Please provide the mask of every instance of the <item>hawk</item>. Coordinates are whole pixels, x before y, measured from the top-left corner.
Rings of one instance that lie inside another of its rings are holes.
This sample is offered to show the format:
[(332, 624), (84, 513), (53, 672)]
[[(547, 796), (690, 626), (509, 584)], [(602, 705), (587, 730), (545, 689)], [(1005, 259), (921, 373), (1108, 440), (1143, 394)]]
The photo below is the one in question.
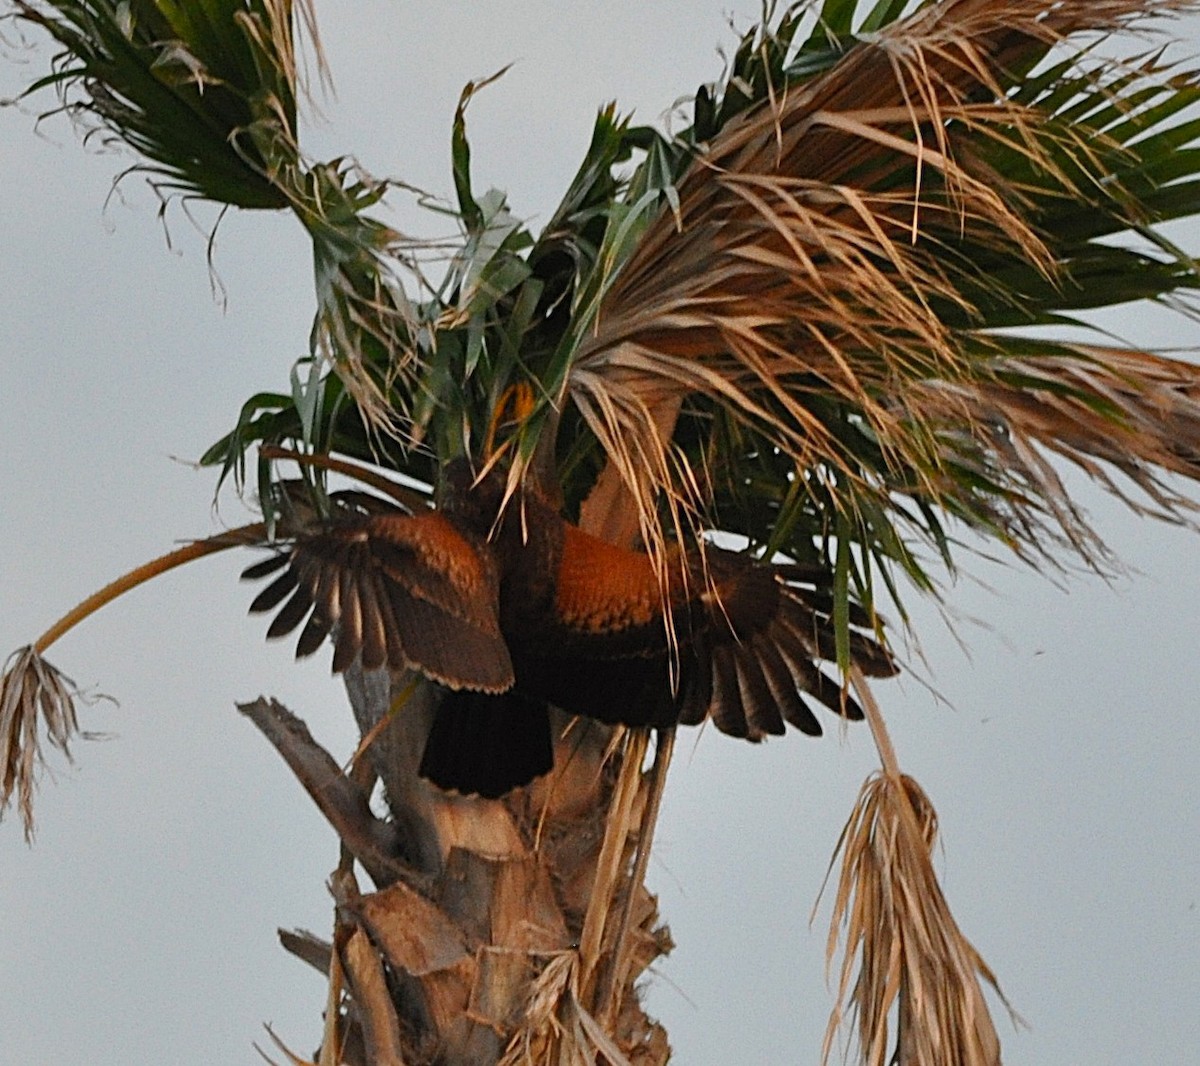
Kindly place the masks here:
[[(572, 524), (536, 489), (504, 507), (505, 478), (494, 471), (478, 479), (465, 459), (448, 464), (439, 508), (416, 514), (362, 491), (333, 495), (328, 519), (307, 518), (288, 531), (273, 556), (246, 569), (244, 579), (274, 578), (251, 604), (251, 612), (276, 611), (267, 636), (280, 637), (300, 629), (296, 657), (311, 655), (332, 635), (334, 673), (359, 661), (364, 670), (416, 671), (445, 690), (426, 743), (419, 773), (441, 788), (495, 798), (551, 770), (554, 747), (548, 706), (604, 723), (661, 728), (711, 721), (723, 733), (755, 741), (784, 732), (788, 724), (811, 736), (823, 732), (811, 701), (850, 719), (862, 718), (862, 709), (819, 665), (837, 658), (827, 570), (788, 563), (767, 563), (711, 545), (693, 555), (673, 549), (666, 592), (649, 554), (607, 543)], [(851, 655), (867, 676), (891, 676), (897, 670), (889, 653), (870, 635), (866, 613), (852, 610)]]

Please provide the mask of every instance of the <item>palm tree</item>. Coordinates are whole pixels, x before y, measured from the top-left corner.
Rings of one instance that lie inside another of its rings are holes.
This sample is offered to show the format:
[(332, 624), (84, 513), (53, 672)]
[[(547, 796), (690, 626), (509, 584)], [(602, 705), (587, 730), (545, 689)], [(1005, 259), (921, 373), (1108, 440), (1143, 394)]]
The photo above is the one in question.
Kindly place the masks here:
[[(696, 94), (691, 127), (671, 137), (601, 112), (587, 157), (553, 220), (536, 236), (472, 184), (463, 95), (454, 128), (455, 183), (463, 240), (444, 279), (369, 213), (388, 189), (344, 163), (312, 164), (297, 146), (296, 21), (311, 27), (307, 9), (275, 4), (17, 4), (23, 18), (48, 28), (73, 59), (53, 77), (77, 110), (136, 148), (165, 190), (243, 208), (293, 210), (313, 240), (319, 308), (306, 378), (290, 394), (255, 396), (205, 461), (240, 479), (251, 446), (283, 444), (435, 483), (443, 461), (460, 453), (505, 469), (516, 502), (532, 482), (562, 496), (563, 512), (614, 544), (641, 543), (669, 585), (672, 543), (697, 544), (706, 529), (738, 534), (762, 557), (782, 554), (819, 573), (827, 657), (858, 692), (884, 760), (848, 823), (835, 917), (849, 941), (839, 991), (857, 1012), (865, 1061), (884, 1060), (889, 1009), (898, 997), (901, 1061), (992, 1062), (999, 1056), (975, 975), (991, 976), (952, 920), (928, 865), (936, 818), (916, 783), (901, 773), (854, 653), (857, 631), (880, 629), (875, 590), (885, 589), (903, 619), (899, 578), (933, 592), (932, 560), (953, 567), (956, 527), (994, 538), (1035, 566), (1072, 551), (1098, 566), (1104, 549), (1045, 456), (1057, 452), (1123, 495), (1122, 478), (1164, 515), (1185, 516), (1189, 504), (1159, 472), (1195, 476), (1195, 375), (1190, 366), (1137, 351), (1040, 339), (1037, 330), (1087, 308), (1187, 294), (1195, 265), (1155, 227), (1196, 210), (1190, 126), (1176, 116), (1195, 99), (1195, 78), (1154, 54), (1120, 64), (1070, 52), (1072, 35), (1115, 30), (1148, 8), (1187, 9), (1188, 3), (942, 2), (905, 14), (906, 3), (827, 3), (815, 24), (790, 7), (745, 37), (723, 81)], [(665, 944), (640, 881), (670, 743), (658, 742), (655, 773), (643, 775), (644, 731), (567, 730), (554, 775), (499, 802), (444, 796), (413, 774), (434, 690), (409, 676), (349, 672), (350, 699), (368, 746), (345, 777), (284, 708), (267, 700), (244, 708), (304, 783), (342, 839), (334, 940), (288, 937), (286, 946), (331, 976), (323, 1062), (341, 1052), (364, 1061), (548, 1061), (556, 1054), (664, 1062), (666, 1039), (638, 1007), (633, 982)], [(76, 728), (70, 691), (42, 657), (54, 629), (11, 664), (1, 712), (5, 799), (15, 794), (28, 826), (39, 723), (64, 750)], [(164, 565), (290, 531), (267, 448), (257, 470), (264, 521), (172, 554)], [(384, 785), (390, 819), (379, 821), (363, 803), (376, 776)], [(319, 502), (324, 486), (308, 461), (300, 466)], [(1151, 249), (1106, 240), (1132, 232)], [(376, 886), (363, 895), (354, 863)]]

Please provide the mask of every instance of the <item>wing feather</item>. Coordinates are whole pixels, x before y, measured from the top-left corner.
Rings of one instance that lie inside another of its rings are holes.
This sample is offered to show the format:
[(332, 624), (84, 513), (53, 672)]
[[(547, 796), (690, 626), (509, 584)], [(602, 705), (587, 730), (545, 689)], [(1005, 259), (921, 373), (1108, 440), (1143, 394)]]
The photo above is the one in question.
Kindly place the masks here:
[(770, 707), (768, 712), (769, 730), (765, 723), (760, 726), (763, 731), (778, 736), (786, 731), (784, 724), (794, 716), (794, 704), (800, 701), (791, 673), (769, 636), (760, 634), (750, 644), (749, 650), (754, 656), (754, 663), (767, 689), (761, 700)]
[(268, 638), (275, 638), (286, 635), (294, 630), (305, 618), (314, 605), (308, 590), (302, 587), (296, 587), (294, 593), (275, 617), (269, 626), (267, 634)]
[(742, 705), (748, 728), (746, 739), (757, 742), (767, 735), (779, 735), (785, 732), (784, 724), (766, 686), (761, 671), (753, 658), (734, 655)]
[(714, 646), (712, 654), (712, 692), (709, 707), (709, 714), (715, 726), (722, 732), (734, 737), (745, 738), (750, 737), (750, 730), (743, 707), (736, 663), (732, 646), (728, 643)]
[(395, 623), (395, 634), (407, 660), (418, 664), (425, 675), (452, 689), (464, 688), (494, 693), (506, 691), (513, 683), (513, 667), (507, 648), (497, 628), (493, 633), (466, 623), (437, 604), (412, 593), (393, 583), (387, 590)]
[(690, 643), (689, 654), (684, 661), (688, 667), (681, 670), (679, 704), (679, 725), (697, 725), (703, 722), (708, 713), (713, 697), (712, 649), (705, 633), (696, 633)]
[[(733, 646), (738, 683), (738, 714), (718, 714), (720, 701), (731, 698), (725, 653), (712, 655), (714, 691), (709, 710), (719, 730), (728, 722), (741, 734), (743, 716), (750, 736), (781, 732), (785, 721), (808, 735), (821, 735), (821, 726), (802, 694), (808, 694), (835, 713), (855, 720), (863, 717), (861, 706), (819, 667), (837, 660), (830, 598), (817, 588), (798, 588), (794, 581), (820, 582), (812, 567), (762, 564), (745, 556), (709, 548), (711, 585), (701, 598), (699, 614), (714, 647)], [(887, 677), (896, 674), (895, 661), (883, 646), (856, 628), (849, 633), (851, 658), (869, 676)], [(868, 617), (860, 608), (851, 612), (851, 624), (865, 627)]]
[(278, 552), (261, 561), (246, 568), (240, 576), (242, 580), (258, 580), (271, 574), (286, 566), (289, 560), (286, 553)]
[(358, 591), (362, 576), (354, 567), (348, 566), (340, 571), (339, 593), (340, 599), (340, 613), (336, 619), (337, 629), (332, 669), (334, 673), (340, 673), (352, 664), (360, 653), (362, 644), (362, 610)]
[(297, 644), (297, 656), (311, 654), (331, 633), (334, 637), (333, 671), (340, 672), (359, 660), (365, 668), (415, 669), (449, 687), (500, 693), (513, 685), (512, 663), (498, 622), (498, 575), (488, 544), (464, 532), (439, 512), (412, 516), (394, 510), (386, 513), (349, 513), (311, 531), (301, 530), (292, 539), (290, 555), (279, 555), (249, 568), (244, 577), (268, 577), (286, 565), (286, 570), (254, 599), (255, 612), (272, 611), (291, 594), (268, 628), (270, 637), (290, 633), (308, 617)]
[(377, 670), (387, 664), (387, 641), (385, 627), (391, 617), (389, 612), (386, 616), (383, 609), (386, 602), (380, 594), (378, 574), (372, 572), (366, 575), (359, 585), (362, 620), (362, 642), (361, 657), (362, 665), (365, 670)]
[(755, 647), (764, 676), (783, 720), (807, 735), (822, 736), (821, 725), (800, 695), (795, 679), (772, 636), (757, 641)]
[(315, 653), (329, 635), (330, 631), (330, 624), (325, 618), (321, 610), (315, 608), (302, 631), (295, 650), (296, 658), (305, 658)]
[[(249, 609), (251, 613), (263, 613), (271, 610), (280, 604), (287, 595), (297, 587), (297, 580), (295, 574), (289, 569), (261, 591), (255, 598)], [(242, 577), (247, 579), (253, 567), (243, 573)], [(288, 561), (286, 556), (280, 556), (285, 565)], [(276, 565), (276, 560), (272, 558), (271, 563)], [(278, 568), (273, 565), (272, 570)]]

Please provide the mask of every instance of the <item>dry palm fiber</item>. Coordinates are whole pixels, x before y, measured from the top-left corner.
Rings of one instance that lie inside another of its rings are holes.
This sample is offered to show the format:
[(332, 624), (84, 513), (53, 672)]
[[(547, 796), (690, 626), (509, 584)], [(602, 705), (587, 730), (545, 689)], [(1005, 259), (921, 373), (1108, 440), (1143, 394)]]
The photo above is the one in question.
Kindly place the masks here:
[(13, 652), (0, 672), (0, 817), (6, 811), (15, 794), (27, 842), (33, 838), (34, 824), (32, 802), (38, 768), (46, 763), (39, 736), (39, 718), (51, 745), (70, 758), (70, 740), (75, 736), (91, 736), (79, 729), (75, 703), (78, 693), (74, 683), (43, 657), (44, 652), (70, 629), (119, 596), (166, 571), (209, 554), (245, 544), (264, 535), (265, 527), (258, 522), (186, 545), (129, 571), (73, 608), (30, 645)]
[(15, 795), (27, 842), (33, 838), (33, 795), (38, 767), (46, 762), (39, 735), (39, 719), (50, 743), (70, 759), (70, 740), (80, 733), (76, 712), (74, 684), (40, 656), (31, 645), (13, 652), (0, 677), (0, 815)]

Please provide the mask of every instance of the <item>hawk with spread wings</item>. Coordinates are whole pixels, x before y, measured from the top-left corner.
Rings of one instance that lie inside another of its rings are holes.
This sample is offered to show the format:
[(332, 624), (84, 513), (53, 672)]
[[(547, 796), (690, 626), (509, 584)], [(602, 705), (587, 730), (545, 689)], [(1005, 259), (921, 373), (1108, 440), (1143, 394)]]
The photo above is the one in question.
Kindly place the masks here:
[[(413, 514), (385, 500), (358, 492), (332, 496), (332, 514), (289, 531), (276, 555), (245, 570), (246, 579), (274, 578), (251, 604), (252, 612), (277, 611), (267, 633), (276, 638), (300, 630), (296, 655), (310, 655), (332, 636), (335, 673), (359, 661), (364, 669), (414, 670), (443, 688), (419, 772), (441, 788), (495, 798), (551, 770), (554, 761), (549, 706), (605, 723), (662, 728), (711, 720), (722, 733), (753, 740), (784, 732), (787, 723), (812, 736), (823, 732), (811, 701), (854, 720), (863, 716), (859, 705), (819, 666), (836, 658), (830, 599), (821, 589), (825, 571), (793, 564), (769, 564), (710, 545), (701, 555), (672, 555), (666, 592), (649, 554), (612, 545), (571, 524), (535, 490), (503, 507), (504, 478), (496, 471), (477, 479), (465, 459), (448, 466), (439, 509)], [(852, 616), (852, 660), (869, 677), (895, 674), (893, 659), (869, 633), (868, 618)]]

